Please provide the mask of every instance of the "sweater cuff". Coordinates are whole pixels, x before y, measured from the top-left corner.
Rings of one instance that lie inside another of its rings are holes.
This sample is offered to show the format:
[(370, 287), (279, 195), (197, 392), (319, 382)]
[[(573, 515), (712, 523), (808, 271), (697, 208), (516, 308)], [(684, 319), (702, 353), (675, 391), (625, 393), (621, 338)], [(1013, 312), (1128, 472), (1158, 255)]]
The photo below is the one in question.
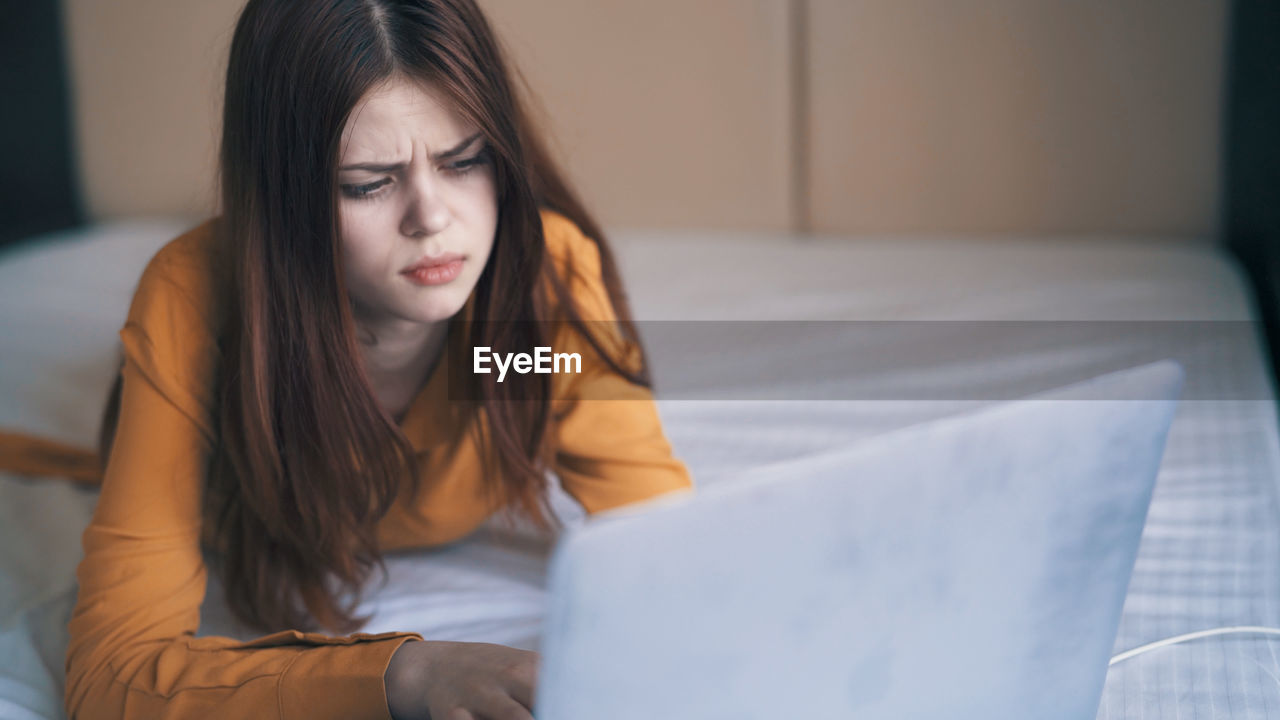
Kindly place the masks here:
[(280, 717), (286, 720), (298, 719), (317, 720), (333, 719), (391, 720), (385, 689), (384, 676), (392, 656), (407, 641), (424, 639), (417, 633), (398, 632), (375, 634), (356, 634), (342, 639), (350, 642), (309, 648), (299, 653), (280, 677), (278, 693)]

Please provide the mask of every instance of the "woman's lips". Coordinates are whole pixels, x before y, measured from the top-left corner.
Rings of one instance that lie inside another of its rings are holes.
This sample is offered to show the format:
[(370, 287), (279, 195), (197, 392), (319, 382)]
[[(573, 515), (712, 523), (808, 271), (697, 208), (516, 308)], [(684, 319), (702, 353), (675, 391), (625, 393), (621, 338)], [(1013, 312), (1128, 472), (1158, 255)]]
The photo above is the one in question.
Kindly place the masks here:
[(453, 280), (460, 274), (465, 257), (458, 254), (448, 254), (433, 258), (426, 258), (400, 272), (416, 285), (437, 285), (447, 283)]

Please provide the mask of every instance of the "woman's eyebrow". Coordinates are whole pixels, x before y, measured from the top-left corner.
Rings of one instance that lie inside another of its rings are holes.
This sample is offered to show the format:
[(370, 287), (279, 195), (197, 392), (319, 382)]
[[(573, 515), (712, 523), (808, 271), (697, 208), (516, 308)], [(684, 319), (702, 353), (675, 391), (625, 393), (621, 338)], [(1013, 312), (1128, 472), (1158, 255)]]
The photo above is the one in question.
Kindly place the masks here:
[[(405, 168), (405, 162), (391, 164), (365, 163), (354, 164), (339, 167), (339, 171), (363, 170), (373, 172), (392, 172)], [(464, 140), (452, 148), (433, 155), (431, 160), (438, 162), (451, 159), (467, 150), (475, 140), (481, 137), (482, 133), (477, 132)]]

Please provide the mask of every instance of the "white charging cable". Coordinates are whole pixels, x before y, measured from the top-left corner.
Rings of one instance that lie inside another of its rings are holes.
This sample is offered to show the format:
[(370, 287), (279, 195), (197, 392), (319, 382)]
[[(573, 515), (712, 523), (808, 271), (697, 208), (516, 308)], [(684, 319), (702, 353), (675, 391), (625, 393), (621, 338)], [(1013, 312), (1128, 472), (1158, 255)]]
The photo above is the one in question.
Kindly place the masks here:
[(1230, 626), (1188, 633), (1152, 642), (1115, 655), (1110, 659), (1109, 666), (1113, 665), (1138, 655), (1163, 647), (1212, 636), (1232, 634), (1255, 634), (1280, 636), (1280, 629), (1260, 626)]

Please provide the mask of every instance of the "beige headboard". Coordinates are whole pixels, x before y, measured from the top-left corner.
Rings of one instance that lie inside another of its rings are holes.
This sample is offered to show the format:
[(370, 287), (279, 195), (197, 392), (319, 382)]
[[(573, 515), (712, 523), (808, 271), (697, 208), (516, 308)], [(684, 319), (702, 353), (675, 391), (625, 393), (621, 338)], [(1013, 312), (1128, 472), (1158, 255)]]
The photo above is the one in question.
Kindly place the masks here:
[[(1217, 233), (1225, 0), (585, 0), (480, 0), (534, 90), (570, 173), (608, 226), (848, 233), (1095, 233), (1209, 237)], [(161, 213), (205, 214), (213, 210), (213, 164), (223, 67), (239, 0), (65, 0), (78, 142), (87, 207), (94, 218)]]

